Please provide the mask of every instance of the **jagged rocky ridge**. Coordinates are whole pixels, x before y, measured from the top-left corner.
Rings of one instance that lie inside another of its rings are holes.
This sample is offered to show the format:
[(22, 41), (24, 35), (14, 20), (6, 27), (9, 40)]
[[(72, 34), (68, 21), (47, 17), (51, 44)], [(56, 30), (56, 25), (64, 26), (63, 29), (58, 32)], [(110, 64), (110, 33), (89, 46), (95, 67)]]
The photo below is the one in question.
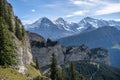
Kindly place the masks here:
[(100, 19), (95, 19), (90, 17), (86, 17), (82, 19), (82, 20), (77, 23), (78, 22), (74, 23), (70, 23), (66, 21), (62, 18), (58, 18), (57, 20), (53, 21), (52, 21), (46, 17), (42, 17), (44, 18), (41, 18), (32, 24), (25, 25), (26, 30), (36, 33), (43, 36), (46, 40), (48, 38), (53, 39), (57, 39), (68, 36), (73, 35), (84, 32), (88, 32), (96, 29), (100, 27), (107, 26), (113, 26), (117, 28), (118, 29), (120, 29), (120, 22), (109, 20), (111, 21), (108, 21)]
[(113, 45), (118, 44), (120, 43), (120, 39), (119, 34), (120, 36), (120, 30), (119, 30), (116, 28), (112, 26), (106, 26), (99, 28), (89, 32), (80, 33), (75, 35), (70, 36), (59, 39), (58, 40), (61, 44), (65, 46), (78, 45), (83, 44), (83, 43), (91, 47), (92, 48), (99, 47), (103, 47), (107, 48), (110, 47), (110, 49)]
[(120, 70), (111, 66), (110, 63), (111, 65), (109, 58), (108, 51), (106, 49), (100, 48), (96, 48), (90, 49), (85, 45), (77, 46), (65, 47), (61, 46), (58, 42), (54, 41), (51, 41), (49, 38), (47, 41), (42, 37), (34, 33), (28, 32), (32, 49), (33, 57), (34, 61), (38, 60), (39, 69), (41, 70), (44, 75), (49, 76), (50, 64), (51, 54), (54, 53), (56, 54), (57, 61), (58, 63), (58, 67), (61, 72), (63, 67), (64, 71), (65, 69), (66, 74), (63, 76), (66, 76), (66, 80), (71, 80), (70, 69), (69, 63), (72, 61), (75, 68), (76, 76), (79, 77), (80, 75), (84, 76), (84, 79), (87, 80), (116, 80), (120, 79)]
[(33, 56), (34, 61), (38, 60), (39, 66), (40, 68), (44, 68), (46, 66), (50, 64), (50, 62), (51, 54), (54, 53), (56, 54), (57, 60), (59, 65), (61, 64), (68, 63), (70, 61), (88, 60), (97, 62), (105, 64), (110, 65), (110, 62), (108, 52), (106, 49), (101, 48), (97, 48), (91, 49), (89, 48), (85, 45), (77, 46), (65, 47), (61, 46), (58, 42), (54, 41), (51, 41), (49, 38), (47, 41), (43, 38), (34, 33), (28, 32), (29, 37), (30, 39), (31, 45)]
[[(89, 46), (90, 48), (101, 47), (108, 49), (110, 57), (111, 62), (113, 66), (118, 67), (120, 67), (120, 61), (119, 63), (120, 57), (119, 59), (120, 53), (119, 55), (120, 51), (119, 47), (120, 43), (120, 32), (117, 28), (109, 26), (104, 26), (106, 27), (102, 27), (92, 31), (86, 32), (71, 36), (59, 39), (58, 41), (63, 45), (66, 46), (73, 46), (73, 45), (75, 46), (83, 44), (83, 43)], [(116, 46), (118, 47), (115, 47)]]

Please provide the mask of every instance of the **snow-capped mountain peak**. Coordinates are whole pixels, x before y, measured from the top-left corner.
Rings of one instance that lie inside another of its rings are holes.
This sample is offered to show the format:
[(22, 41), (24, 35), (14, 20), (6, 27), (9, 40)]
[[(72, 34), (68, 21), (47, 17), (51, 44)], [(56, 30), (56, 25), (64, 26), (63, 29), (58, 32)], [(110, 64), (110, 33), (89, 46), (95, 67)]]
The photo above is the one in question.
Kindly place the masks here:
[(99, 19), (95, 19), (90, 17), (83, 18), (79, 23), (69, 23), (62, 18), (59, 18), (53, 22), (49, 19), (46, 17), (42, 17), (44, 18), (41, 18), (32, 24), (28, 25), (27, 26), (26, 24), (27, 28), (26, 30), (37, 33), (41, 35), (46, 38), (55, 38), (53, 39), (57, 38), (66, 37), (64, 36), (72, 35), (83, 32), (90, 31), (94, 30), (100, 27), (107, 26), (113, 26), (117, 28), (118, 29), (120, 29), (120, 22), (112, 21), (108, 21)]
[(96, 28), (102, 27), (105, 26), (109, 26), (108, 22), (104, 20), (95, 19), (90, 17), (87, 17), (83, 19), (78, 23), (81, 25), (87, 27), (91, 25), (91, 27)]
[(65, 22), (65, 20), (64, 19), (60, 17), (60, 18), (57, 19), (56, 22)]
[(32, 24), (40, 24), (41, 22), (45, 20), (50, 20), (46, 17), (41, 17), (43, 18), (40, 18), (36, 21)]
[(62, 18), (61, 17), (56, 20), (55, 21), (56, 24), (66, 25), (67, 23), (67, 21), (66, 21)]
[(57, 25), (59, 29), (69, 31), (73, 31), (71, 30), (70, 29), (69, 23), (62, 18), (61, 17), (56, 20), (55, 21), (56, 26)]
[(96, 20), (96, 19), (90, 17), (86, 17), (81, 20), (83, 20), (87, 21)]
[(47, 17), (43, 17), (39, 19), (34, 23), (32, 24), (38, 24), (51, 22), (50, 19), (47, 18)]

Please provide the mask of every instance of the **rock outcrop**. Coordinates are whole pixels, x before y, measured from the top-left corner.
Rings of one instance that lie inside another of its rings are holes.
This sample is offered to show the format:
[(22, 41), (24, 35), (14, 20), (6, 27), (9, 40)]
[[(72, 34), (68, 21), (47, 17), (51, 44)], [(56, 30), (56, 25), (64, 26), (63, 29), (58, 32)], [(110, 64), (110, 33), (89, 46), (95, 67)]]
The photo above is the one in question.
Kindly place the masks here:
[(110, 61), (109, 57), (108, 52), (106, 49), (100, 48), (89, 49), (86, 45), (82, 45), (80, 46), (68, 47), (66, 51), (65, 59), (65, 63), (67, 61), (75, 61), (84, 60), (93, 61), (105, 64), (110, 65)]
[(28, 32), (28, 34), (31, 44), (32, 49), (33, 59), (34, 61), (38, 60), (39, 64), (39, 67), (43, 67), (50, 64), (50, 60), (52, 53), (55, 53), (57, 58), (58, 64), (63, 64), (64, 62), (64, 54), (63, 54), (65, 50), (64, 51), (65, 48), (60, 45), (60, 44), (55, 41), (51, 41), (49, 38), (47, 41), (42, 37), (34, 33)]
[(28, 37), (26, 36), (25, 40), (23, 42), (19, 41), (15, 36), (14, 39), (14, 43), (16, 47), (15, 52), (16, 50), (18, 63), (17, 67), (19, 72), (21, 73), (25, 73), (26, 67), (26, 65), (31, 63), (32, 61), (32, 56), (30, 44)]
[(120, 68), (120, 57), (119, 59), (120, 55), (120, 50), (118, 49), (112, 48), (116, 45), (120, 45), (120, 30), (117, 29), (117, 28), (109, 26), (104, 26), (106, 27), (102, 27), (92, 31), (86, 32), (71, 36), (63, 38), (62, 38), (58, 40), (61, 45), (66, 46), (74, 46), (72, 45), (77, 46), (83, 44), (83, 43), (91, 48), (102, 47), (108, 49), (111, 62), (112, 65), (116, 67)]
[[(34, 33), (29, 33), (31, 32), (28, 33), (30, 37), (31, 45), (33, 56), (34, 61), (38, 60), (39, 66), (41, 68), (45, 66), (48, 66), (50, 63), (51, 54), (54, 53), (56, 54), (56, 57), (59, 65), (62, 64), (66, 63), (70, 61), (78, 61), (83, 60), (94, 61), (96, 62), (105, 64), (110, 65), (110, 62), (108, 52), (106, 49), (100, 48), (91, 49), (89, 48), (85, 45), (77, 46), (65, 47), (61, 46), (58, 42), (49, 40), (49, 38), (46, 42), (45, 40), (40, 36), (36, 35), (37, 37), (35, 37), (36, 36), (34, 36), (31, 38), (32, 35), (34, 35), (36, 34)], [(42, 40), (35, 40), (38, 37), (39, 37), (40, 37), (42, 38), (38, 38)], [(33, 38), (35, 39), (33, 40), (32, 40)], [(45, 41), (42, 41), (43, 40)]]

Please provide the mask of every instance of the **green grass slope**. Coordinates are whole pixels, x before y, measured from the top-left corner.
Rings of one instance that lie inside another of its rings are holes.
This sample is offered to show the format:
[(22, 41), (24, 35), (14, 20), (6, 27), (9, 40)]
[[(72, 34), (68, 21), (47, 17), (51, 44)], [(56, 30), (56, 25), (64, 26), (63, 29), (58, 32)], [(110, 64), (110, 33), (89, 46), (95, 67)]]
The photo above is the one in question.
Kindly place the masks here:
[(11, 68), (4, 68), (0, 67), (0, 80), (3, 80), (1, 79), (6, 80), (27, 80), (27, 79), (24, 75), (19, 73), (15, 70)]
[(3, 80), (1, 79), (6, 80), (25, 80), (36, 79), (38, 76), (44, 79), (45, 77), (41, 75), (40, 71), (35, 68), (35, 64), (33, 63), (29, 65), (26, 65), (27, 70), (26, 71), (24, 75), (20, 73), (18, 73), (18, 71), (12, 68), (6, 68), (0, 67), (0, 80)]

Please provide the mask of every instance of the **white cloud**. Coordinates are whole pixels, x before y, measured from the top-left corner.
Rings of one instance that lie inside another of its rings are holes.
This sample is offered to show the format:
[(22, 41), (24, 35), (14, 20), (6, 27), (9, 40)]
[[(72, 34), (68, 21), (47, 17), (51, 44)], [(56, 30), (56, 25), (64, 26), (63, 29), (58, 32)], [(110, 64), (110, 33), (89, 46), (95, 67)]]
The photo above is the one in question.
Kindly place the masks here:
[(84, 10), (85, 11), (78, 11), (71, 13), (73, 14), (66, 15), (66, 17), (70, 17), (77, 16), (85, 15), (88, 11)]
[(89, 6), (93, 6), (94, 5), (92, 1), (87, 1), (75, 0), (70, 0), (70, 2), (78, 6), (84, 5)]
[(31, 19), (27, 20), (21, 20), (24, 25), (27, 24), (31, 24), (37, 20), (38, 19), (34, 19), (30, 20)]
[(55, 4), (47, 4), (43, 6), (47, 7), (51, 7), (52, 8), (58, 6)]
[[(70, 0), (71, 3), (78, 6), (78, 8), (81, 8), (81, 10), (87, 10), (91, 11), (87, 13), (90, 15), (90, 14), (94, 16), (108, 14), (120, 12), (120, 3), (118, 2), (119, 3), (115, 2), (113, 4), (113, 2), (106, 0)], [(70, 14), (72, 15), (68, 15), (68, 17), (72, 17), (74, 14)]]
[(120, 21), (120, 19), (113, 19), (116, 21)]
[(54, 8), (63, 7), (63, 6), (65, 3), (59, 0), (58, 1), (56, 0), (56, 1), (49, 3), (45, 4), (43, 7)]
[(31, 24), (37, 20), (39, 19), (31, 16), (33, 15), (26, 15), (27, 16), (23, 16), (21, 19), (21, 20), (24, 25), (27, 24)]
[(34, 12), (37, 10), (33, 9), (30, 11)]
[(98, 9), (95, 13), (95, 15), (101, 15), (114, 13), (120, 12), (120, 3), (109, 3), (104, 7), (102, 7), (99, 11)]

